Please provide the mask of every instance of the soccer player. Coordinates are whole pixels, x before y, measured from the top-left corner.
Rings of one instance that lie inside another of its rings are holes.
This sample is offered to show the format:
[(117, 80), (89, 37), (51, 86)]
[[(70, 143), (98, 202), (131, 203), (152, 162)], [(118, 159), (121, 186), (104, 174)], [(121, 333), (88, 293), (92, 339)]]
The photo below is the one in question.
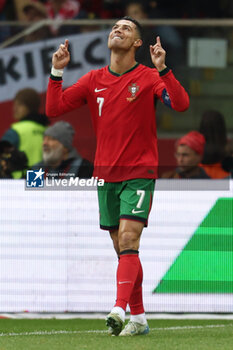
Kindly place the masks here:
[[(85, 75), (72, 86), (62, 92), (62, 76), (64, 67), (68, 64), (70, 58), (67, 39), (53, 55), (51, 76), (49, 82), (47, 94), (47, 106), (46, 111), (48, 116), (55, 117), (88, 103), (91, 113), (97, 140), (94, 175), (105, 180), (104, 188), (98, 189), (98, 194), (100, 213), (100, 227), (110, 232), (114, 247), (119, 258), (117, 273), (117, 294), (116, 303), (106, 319), (106, 324), (109, 328), (109, 333), (113, 335), (127, 336), (148, 334), (149, 330), (143, 306), (142, 289), (143, 272), (139, 257), (140, 236), (147, 221), (152, 202), (153, 193), (157, 174), (158, 158), (155, 113), (155, 99), (160, 99), (165, 105), (178, 111), (185, 111), (189, 105), (189, 96), (165, 63), (165, 53), (158, 36), (155, 44), (150, 46), (151, 59), (155, 67), (152, 69), (137, 63), (135, 59), (135, 52), (142, 45), (141, 26), (137, 21), (129, 17), (124, 17), (116, 22), (109, 35), (108, 46), (111, 51), (110, 65), (100, 69), (91, 71)], [(129, 323), (122, 330), (125, 319), (125, 311), (128, 304), (131, 314)]]

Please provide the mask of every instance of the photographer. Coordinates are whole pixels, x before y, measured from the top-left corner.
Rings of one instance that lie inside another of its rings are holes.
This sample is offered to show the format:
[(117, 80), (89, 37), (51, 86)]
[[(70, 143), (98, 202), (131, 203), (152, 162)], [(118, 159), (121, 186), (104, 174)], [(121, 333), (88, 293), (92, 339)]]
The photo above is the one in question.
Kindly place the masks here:
[[(16, 95), (13, 102), (13, 114), (15, 121), (2, 137), (1, 141), (6, 141), (12, 145), (16, 149), (25, 153), (27, 157), (29, 167), (42, 160), (42, 147), (44, 131), (49, 123), (48, 118), (44, 114), (40, 114), (39, 111), (41, 102), (39, 93), (35, 90), (30, 88), (24, 88), (26, 89), (19, 90)], [(14, 179), (23, 177), (21, 173), (14, 173), (13, 175)]]
[(11, 179), (9, 178), (14, 178), (14, 174), (17, 172), (19, 174), (18, 178), (23, 176), (24, 172), (23, 172), (27, 167), (27, 158), (24, 152), (18, 150), (12, 145), (9, 142), (5, 141), (0, 141), (0, 177), (1, 179), (5, 178)]

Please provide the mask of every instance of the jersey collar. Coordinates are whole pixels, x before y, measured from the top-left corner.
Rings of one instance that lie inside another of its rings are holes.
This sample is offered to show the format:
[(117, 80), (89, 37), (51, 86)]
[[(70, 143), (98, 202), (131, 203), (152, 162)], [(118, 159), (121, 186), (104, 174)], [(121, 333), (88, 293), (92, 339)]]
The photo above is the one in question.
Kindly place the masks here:
[(120, 77), (121, 76), (132, 71), (133, 70), (138, 67), (139, 63), (137, 62), (133, 67), (121, 74), (115, 72), (111, 70), (110, 66), (108, 66), (108, 70), (112, 75)]

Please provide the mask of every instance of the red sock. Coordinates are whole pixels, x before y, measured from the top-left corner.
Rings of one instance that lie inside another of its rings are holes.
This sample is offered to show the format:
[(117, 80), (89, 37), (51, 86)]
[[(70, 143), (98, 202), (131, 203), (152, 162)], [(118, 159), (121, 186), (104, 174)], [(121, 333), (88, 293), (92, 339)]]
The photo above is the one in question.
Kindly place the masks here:
[(129, 302), (132, 292), (138, 273), (139, 269), (140, 261), (138, 257), (138, 254), (126, 254), (124, 255), (120, 255), (120, 257), (117, 272), (117, 298), (115, 306), (122, 307), (125, 311), (127, 306)]
[(143, 300), (142, 295), (142, 291), (143, 271), (142, 266), (139, 258), (139, 268), (137, 277), (129, 302), (130, 309), (130, 313), (133, 315), (136, 315), (144, 313)]

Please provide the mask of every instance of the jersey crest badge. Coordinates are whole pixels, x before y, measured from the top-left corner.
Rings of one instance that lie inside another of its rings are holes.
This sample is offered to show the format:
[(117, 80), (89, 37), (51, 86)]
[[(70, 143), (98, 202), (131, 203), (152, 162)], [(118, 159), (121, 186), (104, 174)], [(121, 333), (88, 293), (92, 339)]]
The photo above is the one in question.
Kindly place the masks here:
[(128, 91), (131, 93), (131, 97), (127, 97), (127, 101), (132, 102), (136, 100), (137, 98), (136, 94), (139, 90), (139, 86), (135, 83), (133, 83), (128, 87)]

